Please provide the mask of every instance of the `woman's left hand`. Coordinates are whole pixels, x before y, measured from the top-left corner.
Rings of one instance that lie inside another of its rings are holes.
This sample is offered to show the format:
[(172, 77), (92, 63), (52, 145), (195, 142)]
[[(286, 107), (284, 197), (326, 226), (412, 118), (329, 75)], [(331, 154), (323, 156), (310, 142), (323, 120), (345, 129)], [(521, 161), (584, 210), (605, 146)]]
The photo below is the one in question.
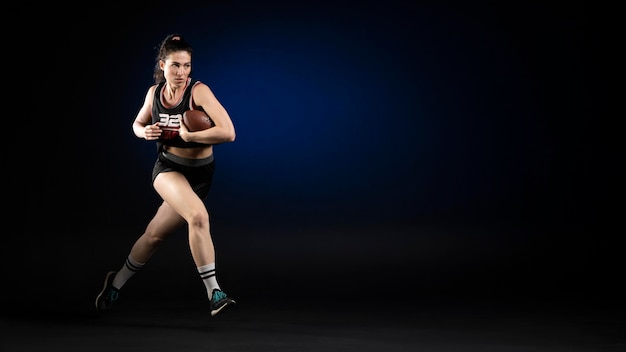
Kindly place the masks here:
[(189, 141), (188, 138), (190, 132), (182, 120), (181, 118), (178, 134), (179, 132), (180, 137), (185, 141)]

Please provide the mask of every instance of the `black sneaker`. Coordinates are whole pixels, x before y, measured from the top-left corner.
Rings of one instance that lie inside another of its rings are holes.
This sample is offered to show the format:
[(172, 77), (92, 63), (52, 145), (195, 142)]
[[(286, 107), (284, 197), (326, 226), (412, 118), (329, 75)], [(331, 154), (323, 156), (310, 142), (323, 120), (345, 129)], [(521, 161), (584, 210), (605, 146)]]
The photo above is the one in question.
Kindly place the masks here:
[(224, 309), (232, 305), (235, 305), (236, 303), (234, 300), (227, 297), (226, 293), (225, 293), (219, 289), (214, 289), (212, 292), (212, 298), (210, 301), (211, 315), (214, 316)]
[(117, 300), (119, 295), (119, 290), (112, 286), (112, 282), (115, 276), (116, 272), (114, 271), (109, 271), (105, 277), (104, 286), (102, 290), (98, 295), (95, 302), (96, 309), (99, 311), (107, 311), (112, 309), (113, 302)]

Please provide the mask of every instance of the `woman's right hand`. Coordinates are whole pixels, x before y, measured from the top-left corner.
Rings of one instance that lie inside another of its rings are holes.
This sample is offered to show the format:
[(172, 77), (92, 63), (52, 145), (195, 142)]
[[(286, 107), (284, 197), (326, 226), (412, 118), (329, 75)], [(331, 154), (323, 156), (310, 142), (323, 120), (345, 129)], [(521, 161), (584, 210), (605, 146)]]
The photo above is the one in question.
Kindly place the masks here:
[(156, 140), (160, 138), (161, 133), (162, 133), (157, 121), (157, 123), (153, 124), (149, 124), (144, 127), (144, 138), (147, 140)]

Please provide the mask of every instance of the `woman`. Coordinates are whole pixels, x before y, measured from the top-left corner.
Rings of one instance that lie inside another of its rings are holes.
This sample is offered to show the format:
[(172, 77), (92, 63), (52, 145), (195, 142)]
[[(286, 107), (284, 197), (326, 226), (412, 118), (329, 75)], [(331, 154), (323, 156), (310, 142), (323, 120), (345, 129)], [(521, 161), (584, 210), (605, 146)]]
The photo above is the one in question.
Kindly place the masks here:
[[(107, 272), (103, 289), (96, 298), (96, 308), (100, 311), (109, 311), (118, 298), (120, 289), (130, 278), (146, 264), (161, 243), (180, 226), (187, 224), (190, 250), (200, 277), (204, 283), (210, 303), (211, 316), (236, 303), (221, 290), (217, 280), (215, 266), (215, 252), (210, 230), (209, 214), (203, 201), (209, 192), (214, 169), (213, 145), (235, 141), (235, 129), (230, 116), (207, 85), (191, 77), (193, 48), (179, 34), (167, 35), (160, 45), (154, 71), (155, 84), (150, 87), (132, 126), (136, 137), (157, 142), (158, 155), (152, 173), (153, 186), (163, 201), (143, 233), (135, 242), (124, 264), (119, 271)], [(192, 133), (182, 121), (184, 111), (193, 109), (205, 111), (213, 122), (213, 127)]]

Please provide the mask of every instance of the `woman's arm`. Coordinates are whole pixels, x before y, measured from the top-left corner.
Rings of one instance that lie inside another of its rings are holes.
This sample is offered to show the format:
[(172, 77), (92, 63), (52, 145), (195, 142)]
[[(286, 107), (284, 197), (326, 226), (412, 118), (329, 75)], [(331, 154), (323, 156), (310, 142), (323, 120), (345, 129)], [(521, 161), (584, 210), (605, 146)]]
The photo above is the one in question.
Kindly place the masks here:
[(148, 90), (145, 97), (144, 102), (135, 118), (132, 126), (134, 134), (138, 137), (148, 140), (157, 140), (161, 134), (161, 130), (158, 124), (152, 124), (152, 114), (151, 114), (153, 98), (156, 85), (152, 85)]
[(217, 144), (234, 141), (236, 136), (234, 125), (227, 111), (218, 100), (210, 88), (205, 83), (199, 83), (193, 88), (192, 95), (192, 99), (197, 106), (201, 106), (210, 117), (214, 123), (214, 127), (201, 131), (191, 132), (183, 125), (179, 131), (181, 138), (186, 141), (191, 141), (206, 144)]

